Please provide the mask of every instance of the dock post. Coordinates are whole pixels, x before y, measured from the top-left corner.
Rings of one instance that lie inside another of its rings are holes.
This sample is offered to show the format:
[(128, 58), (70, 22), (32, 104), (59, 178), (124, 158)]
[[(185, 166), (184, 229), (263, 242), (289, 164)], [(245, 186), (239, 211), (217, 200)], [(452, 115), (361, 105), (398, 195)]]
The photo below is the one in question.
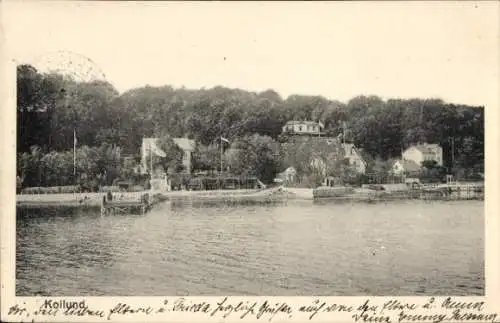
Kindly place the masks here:
[(106, 196), (104, 195), (102, 200), (101, 201), (101, 216), (104, 216), (106, 211), (105, 205), (106, 203)]

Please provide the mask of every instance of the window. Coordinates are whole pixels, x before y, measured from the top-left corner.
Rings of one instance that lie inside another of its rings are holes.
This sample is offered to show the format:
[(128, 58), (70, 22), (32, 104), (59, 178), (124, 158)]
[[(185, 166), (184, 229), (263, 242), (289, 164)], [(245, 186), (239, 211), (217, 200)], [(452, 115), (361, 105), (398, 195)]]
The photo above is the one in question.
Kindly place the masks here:
[(302, 126), (299, 126), (299, 131), (302, 131)]

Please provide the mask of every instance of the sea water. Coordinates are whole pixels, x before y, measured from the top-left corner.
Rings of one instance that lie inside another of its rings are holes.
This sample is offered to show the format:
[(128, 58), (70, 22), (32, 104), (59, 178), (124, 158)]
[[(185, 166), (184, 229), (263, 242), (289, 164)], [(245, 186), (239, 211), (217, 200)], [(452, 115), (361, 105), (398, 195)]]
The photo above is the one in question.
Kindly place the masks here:
[(363, 204), (314, 204), (310, 202), (247, 206), (176, 207), (160, 203), (144, 216), (130, 214), (101, 217), (98, 210), (43, 209), (17, 209), (16, 294), (21, 296), (42, 295), (60, 296), (139, 295), (335, 295), (484, 295), (484, 204), (476, 201), (435, 202), (415, 201), (399, 201), (387, 203)]

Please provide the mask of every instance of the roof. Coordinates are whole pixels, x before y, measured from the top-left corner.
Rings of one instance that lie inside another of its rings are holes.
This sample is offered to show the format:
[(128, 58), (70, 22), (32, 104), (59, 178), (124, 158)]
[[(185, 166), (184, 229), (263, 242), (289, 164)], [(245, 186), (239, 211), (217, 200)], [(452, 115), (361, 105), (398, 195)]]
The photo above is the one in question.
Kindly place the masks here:
[(322, 123), (321, 122), (309, 121), (305, 121), (291, 120), (286, 123), (285, 126), (290, 125), (298, 125), (296, 124), (305, 125), (319, 125), (320, 127), (324, 127)]
[(426, 144), (420, 144), (414, 145), (408, 148), (409, 149), (413, 148), (417, 149), (423, 153), (433, 153), (437, 150), (441, 149), (441, 146), (437, 144), (430, 144), (424, 143)]
[[(194, 140), (193, 140), (186, 138), (172, 138), (175, 144), (185, 151), (192, 151), (194, 150), (196, 145)], [(159, 138), (143, 138), (143, 144), (145, 144), (148, 146), (155, 145), (156, 147), (156, 142)]]
[(347, 143), (343, 143), (342, 146), (344, 149), (344, 150), (345, 155), (350, 155), (351, 153), (352, 148), (357, 148), (353, 145), (355, 144)]
[(292, 167), (289, 167), (285, 170), (282, 172), (277, 174), (276, 177), (277, 178), (279, 179), (282, 178), (289, 176), (293, 176), (297, 174), (297, 172), (295, 168), (291, 166)]
[(288, 167), (285, 171), (281, 172), (284, 174), (296, 174), (297, 172), (295, 168), (291, 166), (292, 167)]
[(354, 148), (354, 150), (356, 154), (359, 158), (365, 165), (366, 167), (366, 162), (363, 157), (358, 151), (358, 150), (354, 144), (350, 143), (343, 143), (342, 146), (343, 147), (345, 156), (350, 156), (354, 154), (351, 154), (351, 152)]
[(144, 143), (142, 144), (146, 144), (150, 145), (155, 144), (158, 139), (159, 138), (143, 138), (142, 142)]
[(192, 151), (194, 150), (196, 145), (194, 140), (193, 140), (186, 138), (173, 138), (173, 140), (182, 150), (187, 151)]
[(398, 162), (402, 165), (404, 170), (407, 171), (416, 171), (420, 170), (421, 167), (415, 162), (411, 160), (396, 160), (395, 163)]

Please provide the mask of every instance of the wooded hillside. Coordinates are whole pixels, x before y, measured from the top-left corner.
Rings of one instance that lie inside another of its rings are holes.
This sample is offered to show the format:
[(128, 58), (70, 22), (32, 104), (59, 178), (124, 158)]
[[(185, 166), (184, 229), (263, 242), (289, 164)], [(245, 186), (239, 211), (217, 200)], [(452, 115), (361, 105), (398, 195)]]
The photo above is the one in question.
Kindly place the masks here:
[[(256, 93), (238, 89), (230, 89), (221, 86), (209, 89), (192, 89), (148, 86), (131, 90), (121, 94), (110, 84), (105, 82), (77, 83), (58, 75), (43, 75), (30, 65), (20, 65), (17, 70), (18, 153), (29, 153), (32, 146), (38, 146), (42, 155), (51, 151), (67, 151), (73, 149), (73, 130), (76, 129), (79, 146), (99, 147), (105, 145), (121, 148), (122, 153), (138, 155), (142, 137), (159, 137), (167, 134), (172, 137), (186, 136), (195, 139), (201, 146), (200, 151), (217, 143), (218, 137), (223, 136), (233, 142), (249, 138), (256, 134), (269, 137), (274, 142), (280, 141), (281, 127), (289, 120), (310, 120), (323, 122), (327, 135), (336, 136), (342, 133), (342, 124), (346, 126), (345, 140), (352, 142), (371, 158), (385, 160), (400, 156), (401, 150), (416, 142), (439, 143), (443, 148), (445, 167), (452, 167), (451, 143), (454, 143), (455, 169), (482, 169), (484, 161), (484, 108), (448, 103), (439, 99), (425, 98), (384, 100), (375, 96), (358, 96), (345, 103), (319, 96), (292, 95), (284, 99), (273, 90)], [(198, 162), (204, 158), (198, 156)]]

